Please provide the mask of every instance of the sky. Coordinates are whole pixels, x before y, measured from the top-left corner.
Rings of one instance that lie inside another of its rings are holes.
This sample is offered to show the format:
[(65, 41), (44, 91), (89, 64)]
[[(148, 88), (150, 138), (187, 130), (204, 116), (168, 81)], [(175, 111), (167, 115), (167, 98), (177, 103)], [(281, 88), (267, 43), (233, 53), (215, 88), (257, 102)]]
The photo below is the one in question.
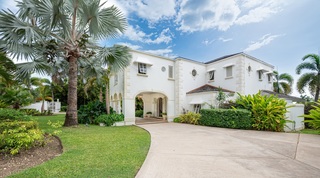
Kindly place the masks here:
[[(225, 55), (241, 52), (244, 52), (273, 65), (279, 73), (288, 73), (294, 77), (295, 81), (293, 95), (300, 96), (296, 89), (296, 82), (300, 76), (295, 73), (296, 66), (301, 63), (303, 55), (314, 53), (319, 55), (320, 47), (320, 0), (109, 0), (104, 6), (109, 6), (114, 5), (120, 9), (128, 20), (128, 24), (126, 32), (115, 39), (106, 39), (101, 41), (101, 45), (106, 46), (111, 46), (114, 44), (121, 44), (129, 46), (133, 49), (142, 51), (171, 58), (182, 57), (202, 62), (206, 62)], [(0, 0), (0, 8), (16, 10), (15, 3), (13, 0)]]

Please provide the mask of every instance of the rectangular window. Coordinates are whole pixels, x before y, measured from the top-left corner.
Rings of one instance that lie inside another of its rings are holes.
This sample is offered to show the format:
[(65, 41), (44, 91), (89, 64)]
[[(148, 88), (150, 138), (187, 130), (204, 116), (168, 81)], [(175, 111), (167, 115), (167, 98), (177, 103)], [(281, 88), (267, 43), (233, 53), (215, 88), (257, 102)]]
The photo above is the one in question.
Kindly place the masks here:
[(226, 68), (226, 78), (228, 78), (232, 77), (233, 73), (232, 75), (232, 67), (234, 66), (229, 66), (227, 67)]
[(259, 80), (262, 80), (262, 71), (258, 71)]
[(114, 84), (117, 85), (118, 83), (118, 76), (119, 75), (115, 74), (114, 79)]
[(168, 77), (171, 79), (173, 79), (173, 66), (169, 66), (168, 69)]
[(272, 82), (272, 75), (270, 74), (268, 74), (268, 82)]
[(214, 80), (214, 72), (216, 71), (209, 71), (209, 80)]
[(195, 113), (199, 113), (201, 109), (201, 104), (194, 104), (194, 111)]
[(142, 63), (138, 63), (138, 73), (141, 74), (147, 74), (147, 69), (146, 64)]

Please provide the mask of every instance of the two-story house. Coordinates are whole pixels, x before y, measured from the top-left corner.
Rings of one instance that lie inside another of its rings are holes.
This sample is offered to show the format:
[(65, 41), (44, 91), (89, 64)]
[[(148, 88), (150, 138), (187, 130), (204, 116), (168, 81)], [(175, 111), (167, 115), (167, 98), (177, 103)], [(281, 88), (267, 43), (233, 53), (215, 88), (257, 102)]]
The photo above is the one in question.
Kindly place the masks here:
[(112, 75), (110, 79), (110, 96), (111, 105), (118, 113), (122, 112), (125, 116), (125, 125), (135, 124), (135, 101), (136, 97), (141, 98), (144, 104), (144, 115), (150, 111), (154, 117), (160, 117), (162, 112), (166, 112), (168, 117), (168, 121), (171, 121), (185, 111), (199, 111), (199, 109), (209, 107), (209, 105), (217, 105), (216, 97), (220, 89), (227, 93), (254, 94), (261, 90), (272, 90), (273, 86), (273, 80), (272, 76), (274, 67), (267, 63), (244, 53), (238, 53), (221, 57), (217, 59), (204, 63), (180, 57), (173, 59), (154, 55), (135, 50), (131, 50), (132, 58), (131, 64), (122, 71)]

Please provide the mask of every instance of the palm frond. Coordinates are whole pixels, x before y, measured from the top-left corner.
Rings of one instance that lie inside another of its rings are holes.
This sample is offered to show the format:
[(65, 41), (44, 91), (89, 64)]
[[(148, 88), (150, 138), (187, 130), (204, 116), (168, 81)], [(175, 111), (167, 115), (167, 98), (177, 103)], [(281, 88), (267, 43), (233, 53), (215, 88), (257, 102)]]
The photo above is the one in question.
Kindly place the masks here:
[(300, 77), (297, 82), (297, 88), (299, 93), (302, 94), (306, 91), (303, 89), (311, 84), (309, 83), (313, 84), (311, 82), (315, 79), (316, 73), (306, 73), (301, 76)]
[(306, 62), (304, 62), (300, 64), (296, 67), (296, 72), (297, 74), (301, 74), (301, 71), (305, 69), (307, 69), (313, 71), (318, 71), (317, 67), (313, 64), (315, 63)]
[(83, 0), (80, 4), (79, 12), (80, 23), (82, 27), (88, 27), (88, 34), (94, 38), (101, 39), (103, 39), (109, 37), (115, 37), (124, 32), (127, 25), (127, 22), (124, 16), (119, 9), (114, 6), (113, 6), (106, 8), (101, 9), (99, 0), (94, 0), (90, 2), (84, 1)]
[(293, 81), (294, 81), (292, 76), (290, 74), (286, 73), (283, 73), (279, 75), (279, 80), (288, 82), (290, 86), (292, 85)]
[(100, 51), (99, 55), (96, 57), (104, 59), (103, 60), (103, 64), (108, 66), (110, 68), (111, 72), (117, 72), (122, 70), (126, 67), (131, 63), (131, 59), (132, 57), (130, 53), (129, 52), (129, 48), (125, 46), (117, 45), (112, 46), (114, 47), (104, 48), (104, 49)]
[(17, 64), (17, 68), (16, 75), (17, 78), (28, 78), (31, 74), (36, 72), (36, 73), (44, 75), (48, 74), (52, 70), (52, 66), (45, 61), (43, 60), (33, 60), (35, 61), (23, 63)]

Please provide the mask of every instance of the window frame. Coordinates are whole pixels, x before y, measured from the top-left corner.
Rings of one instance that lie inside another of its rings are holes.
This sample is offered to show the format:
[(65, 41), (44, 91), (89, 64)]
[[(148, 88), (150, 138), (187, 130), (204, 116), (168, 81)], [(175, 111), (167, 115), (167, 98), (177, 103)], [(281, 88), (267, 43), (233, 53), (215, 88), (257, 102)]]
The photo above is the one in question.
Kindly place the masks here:
[[(212, 70), (208, 72), (209, 77), (209, 81), (214, 81), (215, 77), (215, 70)], [(211, 75), (211, 73), (212, 73), (212, 74)]]
[[(169, 65), (168, 68), (168, 78), (170, 79), (174, 79), (174, 71), (173, 66)], [(171, 77), (170, 75), (171, 73)]]
[[(229, 65), (231, 66), (227, 66), (225, 67), (226, 71), (226, 78), (232, 78), (233, 76), (233, 65)], [(229, 75), (228, 77), (228, 69), (230, 69), (231, 73), (230, 77)]]
[(138, 63), (138, 74), (145, 75), (147, 74), (147, 64), (143, 63)]

